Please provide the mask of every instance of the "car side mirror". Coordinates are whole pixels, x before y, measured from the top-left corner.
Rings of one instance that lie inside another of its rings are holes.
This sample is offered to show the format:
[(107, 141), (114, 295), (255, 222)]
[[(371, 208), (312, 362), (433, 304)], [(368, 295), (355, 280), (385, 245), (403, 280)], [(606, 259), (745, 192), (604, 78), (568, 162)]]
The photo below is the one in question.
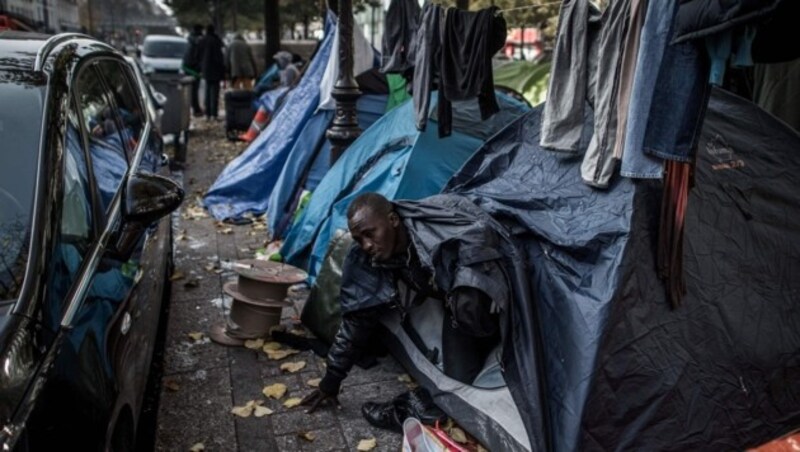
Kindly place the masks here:
[(149, 226), (178, 208), (184, 199), (184, 191), (178, 184), (171, 179), (151, 173), (135, 173), (129, 177), (123, 199), (123, 219), (126, 224), (133, 224), (145, 227)]
[(127, 260), (135, 248), (146, 228), (178, 208), (184, 199), (184, 191), (177, 183), (168, 178), (149, 173), (135, 173), (128, 178), (123, 198), (123, 225), (116, 238), (112, 253), (121, 260)]

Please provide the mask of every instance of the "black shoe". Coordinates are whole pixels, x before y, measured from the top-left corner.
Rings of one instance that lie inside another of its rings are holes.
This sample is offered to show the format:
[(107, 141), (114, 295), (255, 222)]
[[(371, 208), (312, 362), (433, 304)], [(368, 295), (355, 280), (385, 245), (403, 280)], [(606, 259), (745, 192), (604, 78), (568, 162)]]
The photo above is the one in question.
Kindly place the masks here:
[(410, 417), (414, 417), (420, 420), (424, 424), (429, 425), (433, 425), (438, 421), (443, 424), (447, 419), (447, 416), (434, 402), (429, 392), (421, 386), (411, 391), (399, 395), (394, 400), (397, 409), (404, 411)]
[(376, 427), (389, 430), (398, 433), (402, 433), (402, 422), (406, 419), (397, 410), (394, 401), (382, 403), (367, 402), (362, 405), (362, 414), (367, 421), (372, 425)]

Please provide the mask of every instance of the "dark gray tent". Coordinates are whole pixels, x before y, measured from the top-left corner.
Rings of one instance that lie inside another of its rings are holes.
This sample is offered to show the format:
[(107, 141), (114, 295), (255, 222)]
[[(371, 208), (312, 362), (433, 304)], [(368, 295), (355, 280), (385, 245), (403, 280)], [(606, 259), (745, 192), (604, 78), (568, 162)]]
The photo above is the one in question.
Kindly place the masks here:
[[(544, 151), (538, 147), (539, 109), (524, 115), (485, 144), (452, 179), (445, 191), (465, 195), (506, 227), (525, 249), (538, 325), (518, 321), (519, 337), (535, 338), (541, 332), (544, 361), (501, 363), (494, 353), (473, 386), (450, 380), (425, 358), (395, 318), (386, 319), (393, 352), (448, 413), (492, 450), (525, 450), (548, 441), (552, 450), (740, 450), (800, 427), (800, 135), (748, 101), (717, 89), (712, 96), (701, 137), (686, 221), (683, 258), (687, 291), (682, 306), (672, 310), (656, 270), (656, 236), (661, 199), (661, 183), (617, 179), (607, 191), (597, 191), (580, 182), (580, 160)], [(441, 304), (427, 302), (410, 321), (429, 349), (437, 347)], [(532, 400), (510, 396), (511, 384), (542, 385), (547, 401), (540, 407)], [(514, 368), (539, 369), (543, 382), (514, 382)], [(517, 341), (511, 346), (531, 349), (513, 356), (536, 356), (534, 343)], [(543, 418), (544, 427), (524, 421)]]

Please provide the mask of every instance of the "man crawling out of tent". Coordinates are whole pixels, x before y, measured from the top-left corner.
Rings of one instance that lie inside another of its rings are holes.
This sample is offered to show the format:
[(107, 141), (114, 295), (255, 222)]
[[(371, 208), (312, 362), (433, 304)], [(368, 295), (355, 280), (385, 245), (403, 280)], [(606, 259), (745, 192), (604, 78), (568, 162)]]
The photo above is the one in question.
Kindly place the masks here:
[[(303, 400), (311, 413), (321, 406), (338, 405), (339, 387), (363, 349), (368, 346), (380, 324), (379, 317), (388, 310), (399, 309), (403, 316), (430, 297), (444, 302), (446, 314), (442, 327), (442, 361), (444, 375), (470, 385), (482, 368), (487, 357), (500, 341), (500, 311), (507, 308), (510, 290), (496, 225), (476, 206), (458, 195), (438, 195), (419, 201), (391, 202), (380, 194), (366, 193), (354, 198), (347, 211), (349, 229), (356, 244), (350, 250), (344, 263), (340, 296), (342, 322), (327, 356), (327, 369), (318, 389)], [(405, 417), (414, 416), (431, 422), (444, 416), (423, 389), (397, 397), (392, 403), (365, 403), (361, 410), (369, 422), (380, 427), (398, 430)], [(429, 359), (439, 359), (429, 353)]]

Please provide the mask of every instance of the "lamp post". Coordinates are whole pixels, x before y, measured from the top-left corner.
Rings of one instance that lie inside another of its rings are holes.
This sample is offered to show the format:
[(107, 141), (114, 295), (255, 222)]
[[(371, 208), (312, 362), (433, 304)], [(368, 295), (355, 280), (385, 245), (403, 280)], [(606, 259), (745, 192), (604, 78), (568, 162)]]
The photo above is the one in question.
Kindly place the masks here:
[(329, 0), (329, 6), (337, 12), (338, 20), (338, 48), (339, 70), (338, 77), (332, 91), (332, 96), (336, 104), (334, 118), (326, 134), (331, 143), (331, 165), (335, 162), (352, 142), (361, 134), (357, 119), (356, 102), (361, 93), (353, 73), (353, 19), (352, 0), (338, 0), (338, 7), (334, 8), (333, 4), (336, 0)]

